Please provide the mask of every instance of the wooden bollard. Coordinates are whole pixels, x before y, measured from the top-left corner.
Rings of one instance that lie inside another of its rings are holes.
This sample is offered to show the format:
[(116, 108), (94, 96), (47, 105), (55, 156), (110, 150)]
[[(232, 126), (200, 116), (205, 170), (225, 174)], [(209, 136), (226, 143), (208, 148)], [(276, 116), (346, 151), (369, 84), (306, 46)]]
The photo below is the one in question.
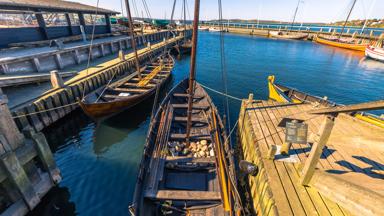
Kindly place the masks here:
[(276, 145), (271, 145), (268, 151), (268, 158), (266, 159), (273, 160), (274, 160), (275, 155), (277, 151), (277, 149)]
[(1, 88), (0, 90), (0, 132), (2, 135), (3, 133), (6, 138), (9, 144), (11, 145), (12, 149), (16, 149), (18, 146), (22, 145), (24, 141), (24, 137), (19, 131), (16, 124), (13, 119), (7, 104), (8, 100), (7, 96), (3, 94)]
[(253, 101), (253, 94), (251, 93), (250, 92), (247, 103), (252, 103)]
[(58, 72), (57, 70), (54, 70), (50, 72), (50, 77), (52, 88), (56, 89), (57, 88), (63, 88), (65, 86), (64, 83), (63, 79), (62, 78)]
[(119, 50), (119, 55), (118, 53), (119, 58), (121, 61), (125, 61), (125, 56), (122, 50)]

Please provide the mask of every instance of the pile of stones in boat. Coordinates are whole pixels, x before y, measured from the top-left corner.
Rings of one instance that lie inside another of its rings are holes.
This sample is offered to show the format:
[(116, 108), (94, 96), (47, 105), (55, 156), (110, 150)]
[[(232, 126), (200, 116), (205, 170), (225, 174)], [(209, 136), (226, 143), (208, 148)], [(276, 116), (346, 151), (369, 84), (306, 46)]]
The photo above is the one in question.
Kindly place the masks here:
[(195, 142), (191, 142), (189, 147), (186, 147), (186, 143), (177, 141), (171, 142), (168, 143), (168, 149), (171, 155), (174, 156), (191, 156), (197, 158), (211, 157), (215, 156), (213, 145), (212, 143), (208, 144), (207, 140), (200, 140), (202, 141)]

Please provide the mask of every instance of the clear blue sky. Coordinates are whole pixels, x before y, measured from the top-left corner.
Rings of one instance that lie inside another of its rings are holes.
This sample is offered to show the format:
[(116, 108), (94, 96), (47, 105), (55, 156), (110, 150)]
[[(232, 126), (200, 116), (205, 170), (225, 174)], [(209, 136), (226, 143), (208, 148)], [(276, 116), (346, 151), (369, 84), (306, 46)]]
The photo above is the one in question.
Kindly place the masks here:
[[(263, 20), (291, 21), (292, 19), (296, 5), (299, 0), (222, 0), (223, 4), (223, 15), (226, 20), (228, 18), (255, 19), (259, 18)], [(297, 17), (298, 22), (331, 22), (345, 19), (347, 10), (352, 0), (301, 0), (300, 6)], [(384, 18), (384, 0), (358, 0), (351, 17), (353, 19), (364, 19), (368, 16), (371, 18)], [(159, 18), (170, 17), (173, 0), (146, 0), (152, 17)], [(218, 18), (217, 0), (201, 0), (201, 20), (214, 19)], [(126, 0), (99, 0), (100, 7), (111, 9), (117, 11), (121, 12), (121, 2)], [(132, 2), (136, 2), (139, 13), (143, 12), (142, 0), (130, 0), (132, 13), (134, 13)], [(175, 14), (176, 19), (181, 18), (181, 5), (182, 0), (177, 0), (177, 6)], [(91, 5), (96, 5), (97, 0), (71, 0)], [(187, 0), (190, 13), (190, 18), (192, 18), (193, 4), (194, 0)], [(371, 6), (374, 1), (375, 3), (371, 13), (369, 13)]]

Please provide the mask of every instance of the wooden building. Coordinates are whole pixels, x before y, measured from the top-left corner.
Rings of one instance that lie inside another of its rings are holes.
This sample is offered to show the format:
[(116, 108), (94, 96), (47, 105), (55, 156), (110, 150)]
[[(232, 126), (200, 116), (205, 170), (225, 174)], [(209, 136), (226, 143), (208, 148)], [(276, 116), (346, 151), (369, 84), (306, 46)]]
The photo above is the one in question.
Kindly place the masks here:
[(13, 43), (47, 40), (63, 37), (73, 36), (82, 34), (82, 28), (85, 34), (92, 34), (93, 26), (93, 21), (95, 21), (95, 34), (103, 34), (111, 32), (110, 16), (118, 14), (118, 12), (73, 2), (58, 0), (0, 0), (0, 48), (4, 48)]

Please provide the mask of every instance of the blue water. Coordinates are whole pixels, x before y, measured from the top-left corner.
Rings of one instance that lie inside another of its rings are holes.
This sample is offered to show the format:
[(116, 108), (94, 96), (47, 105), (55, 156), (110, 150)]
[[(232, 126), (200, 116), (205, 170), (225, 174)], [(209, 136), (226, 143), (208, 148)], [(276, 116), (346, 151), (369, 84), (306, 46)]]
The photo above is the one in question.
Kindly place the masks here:
[[(147, 129), (152, 105), (148, 102), (134, 109), (123, 113), (104, 122), (94, 123), (79, 110), (48, 129), (45, 132), (54, 154), (58, 166), (62, 172), (63, 180), (58, 187), (51, 191), (44, 203), (33, 213), (37, 215), (128, 215), (127, 207), (130, 204)], [(229, 93), (235, 97), (245, 98), (252, 92), (255, 98), (267, 99), (267, 75), (275, 75), (277, 82), (320, 96), (327, 96), (332, 100), (338, 103), (348, 104), (373, 100), (384, 99), (384, 64), (371, 60), (366, 60), (361, 53), (321, 45), (306, 41), (296, 41), (280, 40), (242, 35), (226, 34), (225, 38)], [(222, 91), (220, 64), (219, 33), (200, 32), (197, 68), (197, 80), (205, 85)], [(168, 88), (187, 76), (189, 67), (189, 57), (176, 62), (173, 79)], [(230, 100), (231, 124), (237, 119), (240, 104), (236, 100)], [(215, 93), (209, 92), (217, 106), (222, 110), (222, 98)]]

